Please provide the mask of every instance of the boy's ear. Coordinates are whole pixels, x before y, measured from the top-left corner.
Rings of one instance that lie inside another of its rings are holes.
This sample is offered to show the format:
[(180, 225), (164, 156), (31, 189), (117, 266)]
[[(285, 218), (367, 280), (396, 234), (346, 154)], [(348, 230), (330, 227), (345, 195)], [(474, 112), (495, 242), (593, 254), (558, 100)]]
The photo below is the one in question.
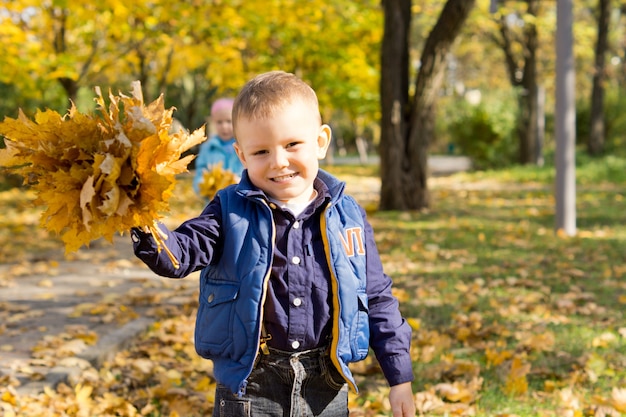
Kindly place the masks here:
[(233, 145), (234, 148), (237, 155), (245, 168), (247, 168), (246, 159), (245, 161), (245, 156), (242, 150), (239, 146), (237, 142), (236, 141)]
[(331, 128), (326, 123), (320, 127), (320, 130), (318, 136), (318, 149), (317, 156), (320, 160), (325, 158), (326, 154), (331, 142), (332, 134)]

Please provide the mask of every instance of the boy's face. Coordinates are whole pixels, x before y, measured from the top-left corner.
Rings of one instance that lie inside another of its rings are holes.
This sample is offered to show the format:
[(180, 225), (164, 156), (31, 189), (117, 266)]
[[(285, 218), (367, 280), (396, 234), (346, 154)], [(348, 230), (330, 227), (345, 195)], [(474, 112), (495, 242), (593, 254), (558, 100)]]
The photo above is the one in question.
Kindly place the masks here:
[(306, 203), (313, 197), (313, 182), (318, 172), (320, 159), (324, 158), (330, 142), (331, 134), (330, 126), (324, 125), (320, 126), (319, 120), (315, 117), (315, 110), (300, 100), (295, 100), (277, 111), (271, 118), (253, 120), (243, 117), (237, 121), (237, 141), (235, 145), (236, 152), (244, 165), (253, 184), (275, 199), (287, 203)]
[(217, 136), (222, 140), (227, 141), (233, 138), (232, 115), (232, 107), (224, 107), (218, 109), (211, 114), (211, 121), (216, 131)]

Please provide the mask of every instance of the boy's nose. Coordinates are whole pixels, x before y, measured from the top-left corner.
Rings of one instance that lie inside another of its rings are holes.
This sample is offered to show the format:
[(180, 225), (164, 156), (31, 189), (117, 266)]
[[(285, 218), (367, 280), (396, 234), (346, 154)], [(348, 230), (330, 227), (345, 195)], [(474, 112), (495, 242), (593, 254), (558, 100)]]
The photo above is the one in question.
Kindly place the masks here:
[(272, 163), (274, 164), (274, 168), (280, 168), (285, 167), (289, 165), (287, 154), (284, 150), (279, 150), (274, 153), (274, 157), (272, 159)]

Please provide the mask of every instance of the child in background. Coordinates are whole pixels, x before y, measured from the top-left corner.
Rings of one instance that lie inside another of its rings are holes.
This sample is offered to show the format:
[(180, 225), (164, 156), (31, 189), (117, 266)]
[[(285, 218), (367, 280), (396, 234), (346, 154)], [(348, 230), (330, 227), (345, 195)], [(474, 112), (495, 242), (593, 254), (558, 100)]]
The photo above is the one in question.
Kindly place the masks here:
[(131, 231), (135, 254), (159, 275), (178, 279), (200, 269), (200, 296), (195, 333), (195, 348), (201, 356), (212, 360), (217, 383), (214, 416), (348, 416), (348, 388), (357, 389), (348, 364), (365, 358), (371, 346), (391, 387), (389, 397), (394, 416), (415, 416), (415, 406), (411, 383), (413, 376), (410, 353), (411, 329), (400, 314), (398, 301), (391, 293), (392, 281), (383, 271), (370, 225), (363, 210), (352, 197), (344, 194), (344, 183), (319, 168), (319, 160), (324, 158), (331, 140), (331, 128), (322, 122), (315, 92), (296, 76), (278, 70), (257, 76), (247, 83), (234, 101), (233, 122), (236, 139), (235, 149), (245, 168), (240, 183), (221, 190), (198, 217), (186, 221), (172, 232), (160, 224), (166, 246), (181, 264), (176, 268), (163, 250), (159, 250), (150, 234), (138, 229)]
[(233, 136), (232, 119), (232, 113), (233, 99), (229, 98), (220, 98), (214, 102), (211, 108), (210, 121), (211, 126), (215, 129), (215, 133), (206, 141), (201, 144), (195, 162), (195, 174), (193, 182), (194, 191), (200, 195), (200, 189), (199, 185), (203, 179), (204, 172), (221, 163), (222, 168), (232, 172), (239, 178), (243, 170), (243, 166), (236, 153), (233, 147), (235, 140)]

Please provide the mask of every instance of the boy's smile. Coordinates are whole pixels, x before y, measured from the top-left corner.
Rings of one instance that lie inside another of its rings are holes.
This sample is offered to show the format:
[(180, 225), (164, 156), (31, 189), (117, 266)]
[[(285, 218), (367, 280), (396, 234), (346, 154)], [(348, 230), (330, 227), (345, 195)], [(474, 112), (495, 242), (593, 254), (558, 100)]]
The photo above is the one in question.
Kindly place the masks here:
[(298, 174), (290, 174), (279, 177), (276, 177), (272, 179), (272, 181), (277, 182), (282, 182), (287, 180), (291, 178), (293, 178)]
[(265, 192), (272, 198), (285, 203), (307, 203), (313, 196), (313, 182), (318, 172), (320, 159), (324, 158), (330, 142), (330, 129), (326, 124), (321, 126), (314, 110), (302, 100), (294, 99), (294, 101), (286, 104), (276, 110), (274, 114), (266, 118), (252, 119), (244, 117), (237, 121), (236, 143), (235, 148), (244, 165), (253, 184)]

